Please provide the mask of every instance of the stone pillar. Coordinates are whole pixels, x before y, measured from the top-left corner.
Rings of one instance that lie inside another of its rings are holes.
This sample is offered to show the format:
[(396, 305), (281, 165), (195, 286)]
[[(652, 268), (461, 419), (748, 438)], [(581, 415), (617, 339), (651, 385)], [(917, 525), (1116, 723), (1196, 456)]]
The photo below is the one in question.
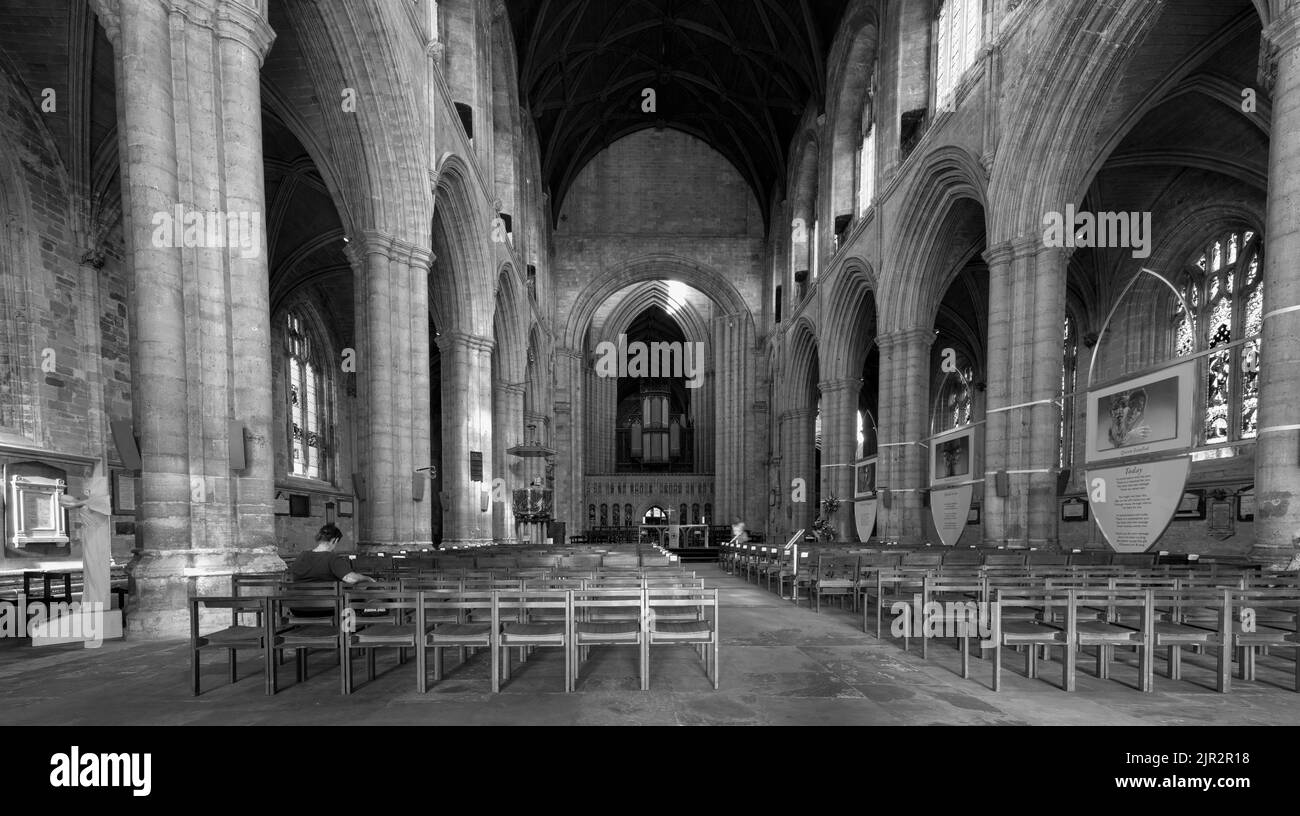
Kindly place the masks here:
[(857, 444), (856, 433), (856, 419), (861, 381), (857, 379), (826, 380), (818, 384), (821, 394), (822, 435), (821, 494), (823, 499), (832, 495), (841, 501), (840, 507), (831, 518), (837, 541), (852, 541), (856, 539), (853, 504), (854, 484), (854, 464)]
[[(990, 267), (990, 295), (984, 468), (985, 472), (983, 520), (986, 544), (1019, 547), (1056, 548), (1058, 518), (1056, 484), (1059, 471), (1060, 384), (1068, 254), (1059, 248), (1043, 247), (1037, 239), (1027, 237), (1004, 243), (984, 253)], [(996, 496), (996, 474), (1004, 469), (1008, 475), (1009, 493), (1005, 498)]]
[[(490, 498), (492, 479), (492, 416), (491, 365), (492, 341), (487, 338), (460, 332), (442, 333), (438, 340), (443, 362), (443, 461), (444, 527), (443, 546), (491, 543), (493, 531)], [(482, 480), (471, 480), (471, 455), (474, 451), (482, 455)], [(485, 508), (484, 495), (489, 499)]]
[[(414, 501), (413, 484), (416, 468), (429, 466), (431, 454), (429, 391), (430, 387), (427, 297), (427, 275), (433, 257), (429, 251), (375, 230), (353, 237), (345, 249), (354, 269), (358, 390), (358, 468), (364, 480), (357, 544), (366, 547), (426, 547), (432, 545), (429, 486), (420, 502)], [(450, 368), (442, 366), (444, 384)], [(444, 415), (452, 404), (444, 400)]]
[(513, 489), (527, 487), (528, 480), (525, 476), (525, 460), (511, 455), (506, 450), (525, 441), (523, 429), (524, 424), (523, 407), (524, 385), (520, 383), (509, 383), (497, 381), (493, 383), (492, 396), (493, 435), (494, 449), (500, 456), (493, 456), (496, 463), (496, 477), (501, 480), (499, 488), (495, 482), (492, 487), (493, 515), (493, 539), (500, 540), (516, 538), (515, 521), (513, 510)]
[(1285, 566), (1300, 553), (1300, 429), (1300, 306), (1300, 271), (1295, 262), (1300, 256), (1300, 2), (1272, 3), (1280, 14), (1267, 22), (1263, 36), (1273, 46), (1276, 63), (1273, 97), (1265, 251), (1264, 321), (1260, 368), (1259, 441), (1255, 451), (1257, 503), (1253, 557), (1273, 566)]
[[(142, 468), (137, 513), (137, 553), (129, 567), (134, 586), (127, 627), (132, 635), (175, 636), (188, 631), (187, 594), (228, 591), (231, 573), (283, 569), (274, 547), (272, 519), (271, 380), (258, 69), (275, 36), (257, 10), (239, 3), (216, 0), (173, 8), (159, 3), (96, 1), (95, 10), (115, 50), (124, 234), (133, 281), (132, 324), (135, 429), (140, 438)], [(231, 471), (231, 447), (248, 452), (244, 469)], [(232, 421), (247, 429), (232, 441)]]
[[(787, 535), (802, 528), (811, 535), (813, 522), (819, 513), (815, 501), (817, 474), (814, 469), (815, 433), (815, 411), (809, 408), (788, 409), (781, 417), (782, 463), (783, 476), (781, 490), (783, 495), (781, 503), (789, 507)], [(795, 497), (794, 479), (803, 479), (802, 496)]]
[(934, 335), (931, 329), (906, 329), (879, 336), (881, 380), (888, 381), (888, 389), (882, 388), (878, 424), (880, 441), (878, 447), (878, 486), (891, 491), (889, 508), (880, 505), (878, 526), (881, 538), (896, 540), (904, 544), (918, 544), (923, 540), (924, 530), (921, 490), (928, 485), (928, 448), (924, 440), (927, 435), (929, 408), (929, 354)]
[(554, 471), (555, 480), (554, 487), (555, 518), (566, 522), (570, 531), (586, 528), (586, 517), (584, 506), (585, 484), (584, 429), (589, 423), (584, 411), (584, 379), (587, 374), (581, 350), (564, 347), (556, 349), (554, 447), (557, 452)]
[(230, 248), (226, 250), (230, 297), (231, 391), (234, 417), (244, 426), (246, 465), (235, 481), (235, 520), (241, 549), (274, 552), (274, 475), (272, 379), (268, 256), (263, 214), (266, 210), (263, 165), (260, 90), (260, 67), (275, 35), (256, 10), (236, 1), (220, 5), (216, 23), (222, 77), (219, 120), (222, 124), (221, 166), (224, 170), (225, 212), (248, 213), (264, 224), (254, 233), (252, 249)]
[(714, 427), (704, 426), (703, 432), (715, 436), (711, 447), (714, 457), (715, 491), (712, 523), (730, 525), (735, 517), (743, 520), (752, 531), (763, 529), (763, 518), (752, 516), (753, 509), (746, 501), (747, 492), (767, 493), (766, 484), (752, 482), (760, 462), (749, 448), (750, 429), (757, 427), (750, 419), (749, 408), (753, 400), (753, 381), (751, 369), (752, 325), (747, 316), (728, 315), (715, 318), (712, 329), (713, 409)]

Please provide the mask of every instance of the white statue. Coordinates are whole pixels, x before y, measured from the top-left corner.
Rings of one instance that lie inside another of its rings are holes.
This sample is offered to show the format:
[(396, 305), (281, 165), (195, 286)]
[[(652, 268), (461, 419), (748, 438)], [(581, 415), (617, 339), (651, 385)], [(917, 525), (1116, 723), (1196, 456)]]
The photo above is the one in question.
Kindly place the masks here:
[(102, 460), (95, 464), (92, 474), (87, 480), (80, 499), (64, 494), (59, 499), (61, 506), (70, 509), (80, 509), (81, 533), (83, 560), (83, 590), (81, 598), (83, 605), (94, 602), (103, 603), (102, 610), (110, 609), (110, 583), (111, 537), (110, 532), (111, 500), (108, 481)]

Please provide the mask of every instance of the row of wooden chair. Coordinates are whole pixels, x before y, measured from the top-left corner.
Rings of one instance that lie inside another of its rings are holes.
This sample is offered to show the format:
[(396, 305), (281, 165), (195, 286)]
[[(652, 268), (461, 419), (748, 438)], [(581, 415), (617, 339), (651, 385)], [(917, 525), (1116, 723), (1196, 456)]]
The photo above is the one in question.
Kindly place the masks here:
[(1236, 662), (1240, 679), (1255, 680), (1258, 651), (1274, 647), (1292, 647), (1293, 687), (1300, 693), (1300, 635), (1296, 634), (1300, 611), (1300, 587), (1290, 575), (1256, 580), (1272, 586), (1215, 586), (1192, 579), (1154, 576), (1077, 576), (1033, 581), (987, 577), (925, 575), (916, 593), (913, 585), (893, 594), (881, 590), (876, 602), (878, 635), (880, 611), (888, 604), (907, 650), (913, 637), (921, 640), (922, 658), (927, 657), (931, 638), (954, 637), (961, 652), (962, 677), (970, 677), (970, 641), (978, 639), (982, 656), (992, 651), (992, 689), (1001, 690), (1002, 650), (1009, 646), (1024, 650), (1026, 677), (1037, 677), (1039, 652), (1061, 649), (1062, 689), (1074, 691), (1076, 654), (1084, 648), (1095, 648), (1097, 677), (1108, 679), (1116, 648), (1136, 649), (1139, 690), (1152, 691), (1156, 649), (1166, 650), (1167, 677), (1180, 680), (1183, 647), (1206, 653), (1216, 649), (1215, 688), (1222, 693), (1230, 690), (1230, 666)]
[[(435, 683), (442, 678), (442, 648), (458, 648), (463, 662), (466, 648), (485, 648), (491, 652), (493, 693), (511, 678), (510, 648), (518, 647), (521, 662), (533, 647), (557, 646), (565, 650), (566, 691), (574, 691), (582, 660), (591, 646), (623, 644), (639, 646), (641, 689), (649, 688), (649, 647), (669, 643), (696, 645), (715, 690), (718, 686), (718, 590), (643, 581), (625, 586), (557, 589), (530, 587), (476, 589), (446, 588), (411, 590), (392, 587), (338, 591), (333, 585), (299, 585), (261, 595), (195, 596), (190, 599), (192, 692), (200, 694), (201, 654), (206, 649), (226, 649), (230, 683), (237, 682), (237, 652), (244, 648), (263, 652), (267, 694), (278, 692), (278, 669), (286, 652), (294, 652), (297, 681), (307, 680), (309, 651), (324, 649), (335, 651), (341, 666), (340, 679), (343, 694), (352, 694), (354, 653), (359, 650), (366, 659), (368, 680), (375, 677), (375, 650), (397, 648), (399, 663), (404, 663), (408, 649), (415, 651), (420, 692), (428, 690), (427, 660), (431, 649)], [(213, 611), (229, 614), (229, 623), (214, 621)]]

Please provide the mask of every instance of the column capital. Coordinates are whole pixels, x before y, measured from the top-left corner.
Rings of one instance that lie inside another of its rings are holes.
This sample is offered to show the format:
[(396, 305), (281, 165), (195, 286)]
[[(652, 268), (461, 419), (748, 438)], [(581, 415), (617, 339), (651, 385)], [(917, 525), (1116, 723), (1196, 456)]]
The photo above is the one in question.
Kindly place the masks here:
[(1265, 24), (1262, 33), (1263, 39), (1274, 49), (1273, 60), (1300, 46), (1300, 2), (1281, 0), (1280, 1), (1263, 4), (1256, 2), (1257, 7), (1264, 4), (1272, 9), (1263, 15)]
[(935, 337), (934, 329), (918, 328), (909, 328), (877, 335), (876, 341), (883, 352), (896, 346), (908, 343), (920, 343), (928, 347), (933, 344)]
[(364, 268), (366, 256), (379, 254), (389, 260), (396, 261), (427, 270), (431, 267), (435, 256), (431, 249), (398, 239), (387, 233), (375, 230), (365, 230), (355, 236), (351, 236), (344, 248), (344, 253), (353, 265)]
[(115, 50), (119, 50), (121, 25), (120, 0), (89, 0), (92, 9), (106, 33), (108, 40)]
[(493, 390), (521, 396), (525, 393), (526, 387), (526, 383), (518, 383), (506, 382), (494, 379), (492, 383)]
[(812, 415), (812, 411), (808, 409), (790, 409), (781, 413), (780, 418), (780, 422), (789, 422), (802, 420), (806, 420)]
[(440, 332), (435, 340), (441, 352), (447, 353), (456, 348), (461, 348), (471, 351), (476, 351), (490, 354), (495, 344), (492, 339), (459, 331)]
[(574, 360), (581, 361), (585, 358), (581, 350), (580, 350), (569, 347), (555, 347), (554, 352), (557, 356), (570, 358)]
[(864, 381), (860, 378), (843, 378), (841, 379), (832, 379), (819, 382), (818, 387), (821, 393), (825, 395), (836, 392), (845, 391), (860, 391)]
[(215, 31), (220, 39), (231, 39), (244, 45), (256, 56), (260, 67), (276, 36), (275, 32), (259, 10), (237, 0), (226, 0), (217, 7)]

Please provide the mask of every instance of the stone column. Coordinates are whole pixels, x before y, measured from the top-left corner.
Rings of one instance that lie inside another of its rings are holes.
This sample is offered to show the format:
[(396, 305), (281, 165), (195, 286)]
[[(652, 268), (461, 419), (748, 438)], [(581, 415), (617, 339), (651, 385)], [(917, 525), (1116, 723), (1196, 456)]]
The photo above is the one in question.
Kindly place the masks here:
[(704, 425), (703, 433), (713, 433), (712, 451), (714, 458), (715, 490), (713, 514), (717, 524), (731, 524), (734, 518), (741, 518), (751, 530), (763, 529), (763, 518), (752, 517), (752, 507), (746, 503), (747, 491), (756, 491), (765, 496), (768, 490), (763, 483), (751, 484), (753, 474), (757, 473), (758, 460), (749, 449), (749, 429), (754, 428), (748, 412), (753, 399), (753, 382), (751, 370), (751, 324), (746, 316), (729, 315), (715, 318), (712, 328), (713, 408), (714, 428)]
[[(422, 502), (413, 501), (413, 480), (417, 467), (428, 467), (431, 454), (429, 390), (430, 386), (427, 299), (427, 277), (432, 255), (427, 249), (404, 242), (380, 231), (368, 231), (354, 237), (345, 248), (354, 270), (359, 418), (357, 463), (364, 482), (357, 541), (359, 546), (404, 547), (431, 546), (432, 540), (429, 506), (431, 489), (427, 485)], [(443, 365), (444, 381), (448, 367)]]
[[(812, 525), (818, 513), (815, 500), (817, 474), (814, 469), (815, 433), (815, 412), (808, 408), (788, 409), (781, 417), (782, 462), (783, 478), (781, 487), (782, 495), (781, 504), (789, 506), (788, 535), (802, 528), (807, 533), (812, 534)], [(803, 479), (802, 497), (795, 498), (794, 479)]]
[(826, 380), (818, 384), (821, 394), (822, 435), (821, 492), (823, 500), (832, 495), (841, 501), (840, 507), (831, 518), (837, 541), (853, 541), (856, 537), (853, 503), (856, 443), (856, 418), (861, 381), (857, 379)]
[(554, 418), (554, 447), (557, 452), (554, 471), (555, 480), (554, 487), (555, 519), (567, 522), (569, 532), (585, 528), (586, 518), (584, 506), (585, 484), (584, 429), (589, 423), (584, 411), (584, 379), (587, 373), (582, 353), (577, 349), (563, 347), (556, 350)]
[[(271, 383), (258, 68), (275, 35), (256, 9), (240, 3), (216, 0), (174, 7), (159, 3), (96, 0), (94, 8), (115, 50), (124, 232), (133, 281), (134, 427), (140, 438), (142, 469), (137, 514), (137, 554), (129, 567), (134, 586), (127, 626), (133, 635), (174, 636), (188, 631), (187, 594), (228, 591), (231, 573), (283, 569), (274, 547), (272, 520)], [(242, 471), (231, 471), (231, 447), (249, 455)], [(230, 439), (232, 420), (246, 428), (240, 438)]]
[[(1057, 507), (1056, 484), (1059, 467), (1060, 388), (1067, 254), (1059, 248), (1043, 247), (1037, 238), (1025, 237), (1002, 244), (984, 253), (990, 267), (990, 294), (984, 470), (985, 474), (983, 519), (986, 544), (1019, 547), (1055, 548), (1057, 544)], [(1010, 492), (1004, 498), (996, 495), (996, 473), (1005, 469)]]
[(1300, 3), (1271, 3), (1279, 12), (1276, 18), (1268, 21), (1263, 35), (1273, 48), (1276, 67), (1273, 96), (1265, 251), (1266, 280), (1260, 372), (1259, 443), (1256, 447), (1256, 512), (1254, 557), (1270, 565), (1285, 566), (1300, 554), (1300, 468), (1297, 461), (1300, 444), (1300, 320), (1300, 271), (1295, 260), (1300, 257)]
[[(492, 481), (492, 448), (491, 339), (460, 332), (442, 333), (438, 340), (443, 362), (443, 458), (444, 528), (443, 546), (492, 543), (492, 522), (490, 492)], [(471, 480), (471, 455), (474, 451), (482, 455), (482, 480)], [(489, 497), (485, 508), (483, 496)]]
[(526, 460), (513, 456), (506, 452), (509, 448), (524, 442), (523, 384), (497, 381), (493, 383), (492, 396), (493, 433), (494, 449), (501, 455), (494, 458), (497, 464), (495, 476), (501, 480), (499, 489), (495, 482), (492, 488), (493, 514), (493, 539), (500, 540), (516, 538), (515, 521), (513, 510), (513, 489), (527, 487), (528, 481), (524, 473)]
[(934, 335), (931, 329), (906, 329), (879, 336), (881, 381), (888, 380), (888, 390), (882, 389), (878, 423), (880, 441), (878, 483), (880, 488), (891, 490), (891, 507), (880, 505), (880, 536), (907, 544), (921, 543), (924, 533), (922, 498), (920, 492), (928, 483), (928, 449), (924, 440), (928, 426), (929, 404), (929, 354)]

